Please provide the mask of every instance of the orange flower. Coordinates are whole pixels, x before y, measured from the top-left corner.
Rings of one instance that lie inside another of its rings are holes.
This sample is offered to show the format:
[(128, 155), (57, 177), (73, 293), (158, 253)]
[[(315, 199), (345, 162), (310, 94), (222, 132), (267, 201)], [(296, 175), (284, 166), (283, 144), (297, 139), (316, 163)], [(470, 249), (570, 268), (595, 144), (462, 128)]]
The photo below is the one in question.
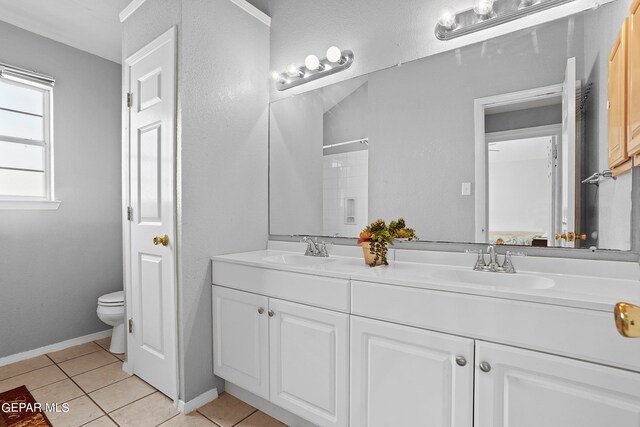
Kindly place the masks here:
[(358, 244), (361, 244), (365, 242), (371, 241), (372, 234), (371, 231), (365, 231), (367, 230), (360, 232), (360, 237), (358, 241)]

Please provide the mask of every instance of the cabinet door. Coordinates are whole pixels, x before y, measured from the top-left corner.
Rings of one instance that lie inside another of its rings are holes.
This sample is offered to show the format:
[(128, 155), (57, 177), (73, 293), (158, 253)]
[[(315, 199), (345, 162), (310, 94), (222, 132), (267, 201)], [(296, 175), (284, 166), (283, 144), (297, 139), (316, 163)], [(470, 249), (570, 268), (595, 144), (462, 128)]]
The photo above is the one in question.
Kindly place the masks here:
[(477, 369), (476, 378), (476, 402), (475, 407), (476, 427), (500, 427), (504, 426), (531, 427), (601, 427), (605, 426), (626, 427), (638, 427), (640, 423), (640, 374), (557, 356), (482, 342), (478, 342), (476, 348), (476, 361), (479, 366), (483, 361), (491, 366), (488, 372)]
[(268, 317), (267, 313), (268, 301), (267, 297), (221, 287), (213, 286), (213, 321), (214, 355), (214, 373), (219, 376), (255, 394), (268, 399), (269, 393)]
[(628, 85), (628, 127), (627, 131), (628, 145), (628, 151), (630, 155), (640, 154), (640, 0), (635, 0), (631, 7), (628, 26), (628, 73), (627, 77)]
[[(351, 396), (350, 403), (351, 425), (361, 427), (470, 427), (472, 423), (474, 348), (472, 340), (390, 323), (371, 320), (352, 316), (351, 323)], [(459, 360), (460, 364), (455, 361), (457, 357), (465, 358)]]
[(340, 313), (274, 299), (270, 299), (270, 353), (271, 379), (270, 396), (272, 402), (320, 426), (347, 426), (348, 418), (348, 384), (349, 332), (348, 315)]
[(618, 36), (610, 53), (608, 67), (608, 133), (609, 165), (612, 169), (625, 163), (628, 159), (626, 132), (627, 128), (626, 103), (626, 91), (627, 83), (626, 79), (627, 67), (627, 30), (628, 20), (626, 20)]

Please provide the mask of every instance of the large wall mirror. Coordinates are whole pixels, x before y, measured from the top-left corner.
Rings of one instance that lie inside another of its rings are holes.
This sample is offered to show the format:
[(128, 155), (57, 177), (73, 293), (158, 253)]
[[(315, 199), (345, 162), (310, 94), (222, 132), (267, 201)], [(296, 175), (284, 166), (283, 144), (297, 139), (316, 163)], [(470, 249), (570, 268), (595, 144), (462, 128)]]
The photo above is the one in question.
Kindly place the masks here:
[(631, 250), (632, 174), (617, 177), (593, 176), (608, 169), (608, 142), (607, 93), (608, 57), (629, 8), (627, 0), (618, 0), (592, 10), (462, 48), (421, 59), (273, 102), (270, 107), (270, 234), (275, 235), (310, 235), (354, 238), (370, 220), (404, 217), (422, 241), (488, 243), (530, 246)]

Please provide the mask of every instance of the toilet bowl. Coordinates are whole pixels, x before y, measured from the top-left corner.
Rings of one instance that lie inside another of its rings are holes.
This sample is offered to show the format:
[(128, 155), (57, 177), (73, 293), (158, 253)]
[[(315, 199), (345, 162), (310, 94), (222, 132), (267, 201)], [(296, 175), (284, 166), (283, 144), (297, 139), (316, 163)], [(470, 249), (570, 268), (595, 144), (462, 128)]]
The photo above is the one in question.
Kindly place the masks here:
[(125, 337), (125, 317), (124, 294), (123, 290), (101, 296), (98, 300), (97, 314), (100, 320), (108, 325), (113, 326), (111, 341), (109, 352), (117, 354), (121, 354), (125, 353), (126, 346)]

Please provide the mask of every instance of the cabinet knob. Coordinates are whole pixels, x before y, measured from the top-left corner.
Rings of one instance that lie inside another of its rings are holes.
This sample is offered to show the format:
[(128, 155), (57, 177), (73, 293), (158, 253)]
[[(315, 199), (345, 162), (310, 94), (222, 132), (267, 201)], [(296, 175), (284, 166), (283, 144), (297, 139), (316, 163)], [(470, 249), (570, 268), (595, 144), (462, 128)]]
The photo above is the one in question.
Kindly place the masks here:
[(272, 310), (268, 310), (270, 311), (268, 313), (269, 317), (273, 317), (275, 314), (276, 313)]
[(480, 370), (486, 373), (490, 372), (491, 370), (491, 365), (487, 362), (481, 362), (479, 365)]
[(264, 312), (264, 308), (260, 307), (259, 309), (258, 307), (258, 312), (259, 314), (263, 314)]
[(462, 367), (466, 365), (467, 363), (467, 361), (465, 357), (461, 356), (457, 356), (456, 359), (455, 358), (457, 364)]
[(629, 303), (621, 302), (616, 304), (614, 311), (616, 327), (619, 333), (625, 337), (640, 337), (640, 307)]

